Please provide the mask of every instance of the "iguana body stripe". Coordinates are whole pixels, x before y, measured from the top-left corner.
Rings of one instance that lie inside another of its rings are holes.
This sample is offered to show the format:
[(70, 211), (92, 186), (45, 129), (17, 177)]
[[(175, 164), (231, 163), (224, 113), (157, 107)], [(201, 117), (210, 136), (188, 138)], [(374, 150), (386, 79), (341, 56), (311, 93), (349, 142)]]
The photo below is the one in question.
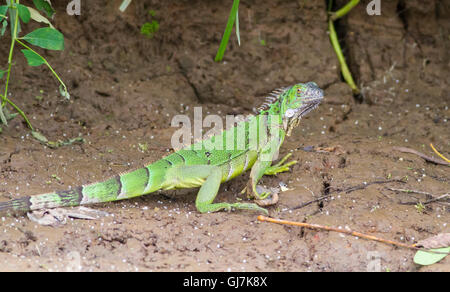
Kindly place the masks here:
[(41, 209), (83, 205), (127, 199), (161, 190), (200, 187), (196, 202), (197, 209), (201, 212), (215, 211), (234, 208), (241, 209), (266, 210), (253, 203), (213, 203), (221, 183), (230, 180), (251, 168), (250, 179), (247, 189), (248, 194), (257, 199), (263, 199), (267, 194), (260, 194), (256, 192), (256, 185), (259, 179), (265, 174), (275, 174), (289, 169), (293, 162), (282, 165), (271, 166), (272, 160), (283, 142), (286, 135), (297, 125), (300, 118), (319, 104), (323, 97), (323, 92), (312, 82), (304, 84), (298, 84), (291, 87), (276, 91), (276, 98), (271, 97), (271, 105), (266, 103), (267, 109), (261, 109), (259, 115), (251, 117), (231, 128), (209, 138), (186, 147), (142, 168), (117, 175), (103, 181), (77, 187), (72, 189), (33, 196), (29, 196), (5, 202), (0, 202), (0, 212), (24, 212)]

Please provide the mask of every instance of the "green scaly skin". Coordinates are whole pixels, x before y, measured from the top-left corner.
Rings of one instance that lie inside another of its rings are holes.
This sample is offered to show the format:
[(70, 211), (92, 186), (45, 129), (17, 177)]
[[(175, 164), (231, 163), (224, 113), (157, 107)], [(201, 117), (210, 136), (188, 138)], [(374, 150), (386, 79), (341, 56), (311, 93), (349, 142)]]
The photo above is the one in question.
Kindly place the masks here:
[[(267, 213), (267, 210), (254, 203), (245, 203), (241, 202), (231, 203), (213, 203), (222, 182), (228, 181), (250, 169), (250, 178), (246, 188), (248, 195), (258, 201), (266, 198), (270, 193), (259, 194), (256, 190), (256, 186), (262, 175), (274, 175), (281, 172), (288, 171), (295, 161), (284, 163), (288, 156), (284, 158), (277, 164), (272, 166), (272, 162), (285, 138), (299, 122), (300, 118), (316, 107), (323, 100), (323, 92), (314, 82), (310, 82), (276, 90), (272, 93), (272, 97), (268, 97), (271, 103), (266, 103), (259, 110), (259, 114), (239, 123), (234, 127), (202, 141), (184, 148), (142, 168), (118, 175), (101, 182), (80, 186), (72, 189), (33, 196), (28, 196), (0, 203), (0, 213), (18, 213), (50, 208), (86, 205), (127, 199), (151, 193), (160, 190), (165, 190), (200, 187), (196, 200), (196, 207), (199, 212), (213, 212), (221, 210), (242, 209), (256, 210)], [(265, 135), (266, 139), (259, 139), (257, 144), (251, 142)]]

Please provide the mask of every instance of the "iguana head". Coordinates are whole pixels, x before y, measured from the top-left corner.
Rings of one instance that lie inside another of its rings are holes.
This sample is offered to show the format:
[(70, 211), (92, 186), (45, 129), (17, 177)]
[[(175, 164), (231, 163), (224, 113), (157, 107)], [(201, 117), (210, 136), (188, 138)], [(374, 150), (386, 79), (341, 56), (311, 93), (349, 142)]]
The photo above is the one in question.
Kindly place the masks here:
[(298, 125), (301, 118), (319, 105), (319, 104), (323, 99), (324, 95), (323, 90), (318, 87), (316, 83), (312, 82), (300, 83), (290, 87), (286, 88), (284, 92), (280, 94), (279, 99), (280, 114), (282, 114), (283, 124), (288, 136), (289, 136), (293, 128)]
[(262, 104), (259, 108), (255, 109), (255, 113), (260, 114), (272, 114), (281, 116), (284, 129), (289, 137), (293, 128), (298, 125), (301, 118), (320, 104), (324, 96), (323, 90), (318, 87), (316, 83), (312, 82), (306, 83), (299, 83), (290, 87), (280, 88), (275, 90), (266, 98), (266, 102)]

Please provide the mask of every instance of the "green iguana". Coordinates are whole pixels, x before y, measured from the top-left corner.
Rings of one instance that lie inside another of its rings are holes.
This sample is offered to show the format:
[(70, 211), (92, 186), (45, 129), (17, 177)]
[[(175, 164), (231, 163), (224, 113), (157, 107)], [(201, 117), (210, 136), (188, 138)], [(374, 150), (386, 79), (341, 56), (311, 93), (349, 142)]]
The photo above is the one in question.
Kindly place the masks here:
[(199, 212), (214, 212), (219, 210), (246, 209), (261, 211), (267, 213), (267, 210), (254, 203), (237, 202), (233, 203), (213, 203), (222, 182), (226, 182), (250, 169), (250, 178), (246, 188), (247, 194), (258, 203), (268, 199), (269, 192), (258, 193), (256, 186), (262, 175), (272, 175), (289, 170), (290, 166), (297, 162), (293, 161), (283, 164), (289, 156), (289, 153), (277, 164), (272, 166), (272, 161), (275, 157), (286, 135), (289, 136), (293, 128), (298, 125), (301, 118), (317, 106), (323, 100), (323, 91), (313, 82), (309, 82), (275, 90), (267, 99), (266, 103), (258, 109), (258, 114), (250, 117), (231, 128), (211, 137), (183, 148), (149, 165), (126, 173), (120, 174), (106, 180), (65, 190), (33, 196), (28, 196), (0, 203), (0, 213), (13, 213), (60, 207), (76, 206), (127, 199), (151, 193), (160, 190), (165, 190), (200, 187), (195, 204)]

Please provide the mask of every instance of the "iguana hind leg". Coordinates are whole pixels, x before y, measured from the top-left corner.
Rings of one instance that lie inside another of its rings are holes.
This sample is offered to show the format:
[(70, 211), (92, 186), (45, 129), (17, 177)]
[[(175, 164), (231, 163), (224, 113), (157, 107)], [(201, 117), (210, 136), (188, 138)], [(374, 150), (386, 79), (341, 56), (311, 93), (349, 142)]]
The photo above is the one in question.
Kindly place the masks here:
[(167, 189), (190, 186), (191, 187), (200, 186), (200, 188), (195, 202), (197, 210), (202, 213), (211, 212), (215, 212), (221, 210), (241, 209), (261, 211), (267, 214), (267, 210), (258, 206), (257, 204), (251, 203), (228, 203), (224, 202), (218, 203), (212, 203), (217, 195), (222, 179), (222, 171), (219, 166), (203, 165), (193, 165), (191, 166), (179, 166), (168, 171), (164, 188)]

